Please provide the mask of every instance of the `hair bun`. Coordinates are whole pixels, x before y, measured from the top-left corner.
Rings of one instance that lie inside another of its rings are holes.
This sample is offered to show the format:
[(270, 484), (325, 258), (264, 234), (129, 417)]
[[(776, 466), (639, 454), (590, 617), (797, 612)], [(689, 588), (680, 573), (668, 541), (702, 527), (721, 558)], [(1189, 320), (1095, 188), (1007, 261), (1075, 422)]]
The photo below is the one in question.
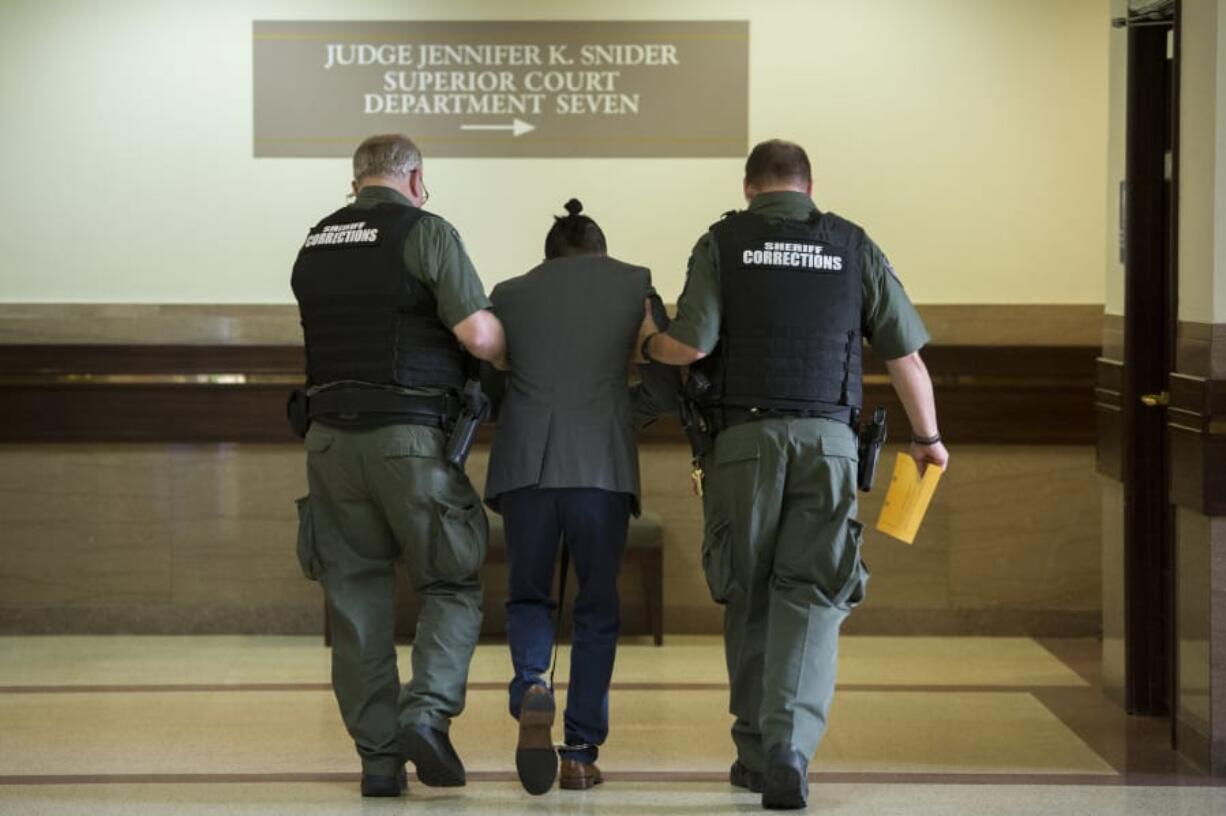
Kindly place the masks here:
[(576, 216), (582, 212), (583, 206), (581, 202), (576, 198), (572, 198), (565, 203), (564, 208), (570, 216)]

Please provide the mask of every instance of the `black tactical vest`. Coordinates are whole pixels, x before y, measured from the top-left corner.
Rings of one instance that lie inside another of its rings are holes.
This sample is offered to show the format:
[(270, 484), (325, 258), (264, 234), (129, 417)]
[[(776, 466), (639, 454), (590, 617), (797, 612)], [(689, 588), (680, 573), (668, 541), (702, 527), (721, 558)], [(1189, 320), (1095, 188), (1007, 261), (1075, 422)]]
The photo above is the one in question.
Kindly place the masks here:
[(850, 419), (851, 410), (861, 407), (862, 304), (861, 251), (864, 234), (860, 227), (831, 213), (815, 214), (807, 221), (769, 220), (750, 211), (731, 213), (711, 228), (718, 248), (721, 285), (721, 329), (717, 347), (696, 366), (713, 384), (711, 400), (719, 405)]
[(322, 220), (310, 230), (294, 266), (291, 285), (298, 301), (305, 342), (309, 385), (348, 381), (408, 387), (462, 388), (465, 382), (462, 349), (452, 332), (438, 319), (436, 299), (427, 287), (411, 275), (404, 264), (403, 249), (406, 237), (422, 217), (430, 217), (418, 208), (383, 202), (370, 209), (345, 207)]

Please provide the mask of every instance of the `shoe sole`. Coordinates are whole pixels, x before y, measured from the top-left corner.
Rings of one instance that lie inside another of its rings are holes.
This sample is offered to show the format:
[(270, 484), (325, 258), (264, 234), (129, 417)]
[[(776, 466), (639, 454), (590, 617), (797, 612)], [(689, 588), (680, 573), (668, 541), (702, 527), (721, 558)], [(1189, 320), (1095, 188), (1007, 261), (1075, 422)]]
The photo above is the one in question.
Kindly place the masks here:
[(541, 795), (550, 790), (557, 777), (559, 760), (552, 741), (551, 732), (556, 710), (552, 696), (547, 694), (533, 694), (525, 697), (519, 720), (519, 735), (516, 753), (516, 767), (519, 780), (526, 791), (533, 795)]
[(798, 769), (790, 767), (775, 767), (767, 769), (764, 780), (764, 789), (762, 799), (762, 806), (767, 809), (778, 810), (795, 810), (807, 808), (807, 780)]
[(409, 731), (405, 736), (403, 744), (407, 760), (414, 764), (418, 780), (424, 785), (434, 787), (461, 787), (466, 785), (466, 775), (462, 769), (458, 772), (440, 757), (429, 743), (417, 733)]
[(376, 781), (370, 781), (364, 777), (361, 786), (361, 795), (365, 798), (397, 798), (407, 791), (407, 778), (403, 771), (394, 778), (379, 777)]

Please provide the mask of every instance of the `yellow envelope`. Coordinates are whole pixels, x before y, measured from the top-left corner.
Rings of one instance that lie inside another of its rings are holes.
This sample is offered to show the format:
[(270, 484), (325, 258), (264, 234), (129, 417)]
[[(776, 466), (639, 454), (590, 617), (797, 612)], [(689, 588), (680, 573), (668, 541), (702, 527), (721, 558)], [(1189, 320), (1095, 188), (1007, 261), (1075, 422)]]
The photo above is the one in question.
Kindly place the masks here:
[(929, 463), (921, 479), (915, 460), (908, 454), (899, 451), (889, 487), (876, 525), (877, 529), (908, 544), (912, 544), (943, 472), (942, 468)]

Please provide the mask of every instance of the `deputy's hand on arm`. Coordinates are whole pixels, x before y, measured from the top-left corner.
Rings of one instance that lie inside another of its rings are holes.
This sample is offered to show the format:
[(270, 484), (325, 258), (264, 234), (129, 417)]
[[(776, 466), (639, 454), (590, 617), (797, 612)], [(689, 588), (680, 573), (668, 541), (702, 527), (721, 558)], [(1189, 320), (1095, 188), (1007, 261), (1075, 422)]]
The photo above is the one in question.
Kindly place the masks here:
[(647, 338), (657, 333), (661, 330), (654, 319), (651, 298), (644, 298), (644, 317), (639, 330), (632, 354), (632, 362), (641, 365), (648, 363), (642, 355), (642, 347)]
[(452, 327), (453, 333), (473, 357), (489, 362), (500, 370), (506, 370), (506, 344), (504, 330), (500, 320), (490, 310), (482, 309), (473, 313)]
[[(893, 385), (906, 411), (912, 430), (911, 455), (915, 460), (922, 475), (927, 464), (934, 464), (944, 469), (948, 468), (949, 455), (939, 436), (931, 378), (917, 351), (903, 357), (885, 361)], [(931, 443), (919, 440), (933, 439)]]
[(680, 366), (692, 364), (706, 357), (708, 353), (676, 340), (666, 332), (660, 330), (654, 318), (650, 298), (645, 303), (643, 324), (641, 324), (636, 353), (635, 363), (649, 362), (643, 357), (642, 350), (645, 343), (651, 343), (647, 347), (650, 354), (650, 361), (673, 366)]
[(642, 429), (650, 425), (661, 415), (677, 413), (681, 382), (681, 368), (657, 363), (645, 363), (641, 354), (643, 341), (668, 325), (669, 318), (659, 297), (653, 293), (645, 299), (645, 315), (630, 362), (637, 364), (639, 380), (631, 389), (632, 411), (636, 428)]

